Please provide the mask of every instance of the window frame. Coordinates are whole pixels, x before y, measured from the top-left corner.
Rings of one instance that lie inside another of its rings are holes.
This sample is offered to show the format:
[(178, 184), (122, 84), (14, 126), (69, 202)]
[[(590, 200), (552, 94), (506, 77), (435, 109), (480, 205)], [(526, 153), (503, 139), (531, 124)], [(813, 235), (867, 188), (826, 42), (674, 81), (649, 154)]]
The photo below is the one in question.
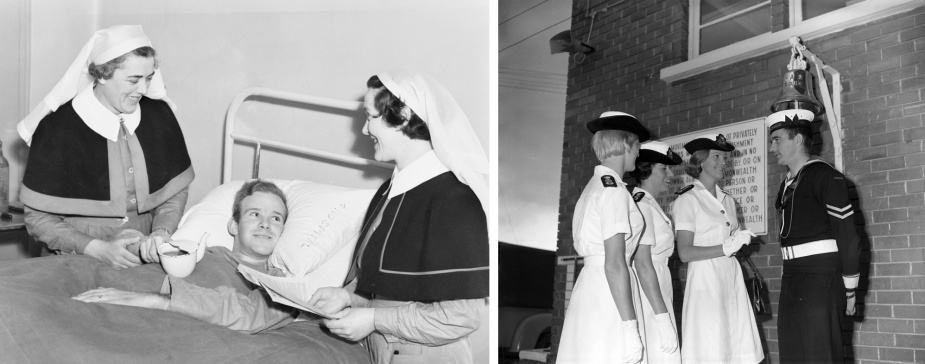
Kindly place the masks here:
[[(699, 55), (700, 47), (700, 33), (705, 28), (764, 6), (770, 8), (772, 4), (772, 0), (763, 0), (758, 4), (749, 7), (732, 14), (721, 17), (710, 22), (704, 25), (700, 23), (701, 13), (701, 4), (703, 0), (689, 0), (689, 6), (690, 10), (689, 15), (689, 37), (688, 58), (693, 59)], [(789, 0), (792, 1), (801, 1), (799, 0)]]
[[(793, 36), (799, 36), (804, 42), (851, 27), (865, 24), (872, 21), (925, 6), (925, 0), (865, 0), (846, 7), (810, 19), (776, 32), (767, 33), (693, 57), (688, 57), (688, 60), (660, 70), (660, 79), (668, 83), (691, 77), (701, 73), (751, 58), (773, 51), (790, 47), (789, 38)], [(692, 28), (688, 27), (689, 34)]]

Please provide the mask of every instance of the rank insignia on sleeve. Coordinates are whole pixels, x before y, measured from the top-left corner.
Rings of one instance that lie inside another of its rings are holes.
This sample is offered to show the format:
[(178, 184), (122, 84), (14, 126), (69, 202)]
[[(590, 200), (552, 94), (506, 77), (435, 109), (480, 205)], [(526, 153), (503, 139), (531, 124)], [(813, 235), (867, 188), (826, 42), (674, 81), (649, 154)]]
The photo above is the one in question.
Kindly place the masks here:
[(604, 187), (617, 187), (617, 184), (614, 177), (609, 175), (605, 175), (601, 177), (602, 182)]
[(638, 202), (642, 200), (645, 194), (644, 192), (638, 192), (632, 195), (635, 202)]
[(694, 185), (692, 184), (690, 185), (688, 185), (677, 192), (676, 193), (677, 195), (681, 195), (694, 188)]

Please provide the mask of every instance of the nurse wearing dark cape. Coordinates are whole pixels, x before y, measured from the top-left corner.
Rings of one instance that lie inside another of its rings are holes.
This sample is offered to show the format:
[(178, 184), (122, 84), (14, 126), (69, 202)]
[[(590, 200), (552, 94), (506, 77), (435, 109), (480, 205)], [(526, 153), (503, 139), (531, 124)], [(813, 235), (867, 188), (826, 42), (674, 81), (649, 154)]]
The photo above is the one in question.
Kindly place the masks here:
[(95, 32), (57, 84), (17, 127), (20, 136), (31, 146), (20, 193), (25, 209), (25, 221), (29, 233), (55, 253), (89, 255), (117, 269), (132, 267), (142, 263), (159, 261), (156, 251), (157, 246), (168, 241), (177, 227), (186, 205), (189, 185), (195, 177), (180, 126), (173, 112), (173, 105), (167, 97), (157, 62), (156, 53), (140, 25), (119, 25)]
[(444, 87), (428, 76), (407, 72), (382, 73), (369, 79), (363, 105), (368, 118), (362, 132), (373, 140), (376, 160), (396, 162), (392, 177), (380, 187), (370, 204), (344, 288), (327, 287), (318, 290), (309, 302), (340, 318), (323, 321), (332, 333), (353, 341), (365, 339), (373, 363), (415, 362), (432, 363), (471, 363), (473, 358), (467, 337), (481, 325), (480, 318), (488, 292), (488, 238), (486, 214), (487, 204), (487, 159), (464, 113)]

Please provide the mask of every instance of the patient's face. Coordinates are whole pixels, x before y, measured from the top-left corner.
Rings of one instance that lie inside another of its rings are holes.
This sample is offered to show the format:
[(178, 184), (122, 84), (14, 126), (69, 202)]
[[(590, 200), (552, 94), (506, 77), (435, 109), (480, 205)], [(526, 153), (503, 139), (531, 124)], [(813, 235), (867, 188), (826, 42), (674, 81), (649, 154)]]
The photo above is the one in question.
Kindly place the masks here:
[(141, 97), (147, 93), (150, 82), (153, 77), (155, 69), (155, 59), (128, 55), (120, 67), (114, 71), (112, 78), (105, 80), (99, 80), (100, 84), (95, 86), (94, 93), (98, 100), (108, 109), (115, 114), (124, 113), (132, 113), (136, 111)]
[(266, 259), (272, 252), (282, 232), (287, 212), (287, 208), (281, 199), (273, 194), (262, 192), (257, 192), (243, 199), (241, 203), (241, 216), (238, 222), (232, 221), (229, 225), (229, 232), (235, 236), (234, 243), (234, 251), (253, 258)]

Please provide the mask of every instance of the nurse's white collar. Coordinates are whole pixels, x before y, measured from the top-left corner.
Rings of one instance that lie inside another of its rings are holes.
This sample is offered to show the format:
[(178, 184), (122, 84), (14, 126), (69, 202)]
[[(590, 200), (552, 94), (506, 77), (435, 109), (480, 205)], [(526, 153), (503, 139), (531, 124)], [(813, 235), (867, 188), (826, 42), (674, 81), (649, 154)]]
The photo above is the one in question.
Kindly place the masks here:
[[(696, 186), (697, 189), (701, 189), (706, 191), (706, 188), (699, 179), (695, 179), (691, 182)], [(725, 190), (724, 190), (717, 185), (714, 185), (715, 191), (717, 195), (721, 194), (726, 195), (728, 195)]]
[(73, 108), (78, 115), (88, 127), (101, 136), (114, 142), (118, 141), (120, 126), (120, 116), (122, 116), (127, 132), (132, 135), (140, 122), (141, 112), (140, 106), (136, 108), (135, 113), (115, 115), (104, 106), (95, 96), (93, 90), (92, 84), (86, 88), (75, 96), (72, 102)]
[(400, 171), (396, 169), (392, 177), (388, 198), (392, 198), (395, 196), (402, 194), (439, 175), (449, 171), (449, 170), (439, 159), (432, 149)]

